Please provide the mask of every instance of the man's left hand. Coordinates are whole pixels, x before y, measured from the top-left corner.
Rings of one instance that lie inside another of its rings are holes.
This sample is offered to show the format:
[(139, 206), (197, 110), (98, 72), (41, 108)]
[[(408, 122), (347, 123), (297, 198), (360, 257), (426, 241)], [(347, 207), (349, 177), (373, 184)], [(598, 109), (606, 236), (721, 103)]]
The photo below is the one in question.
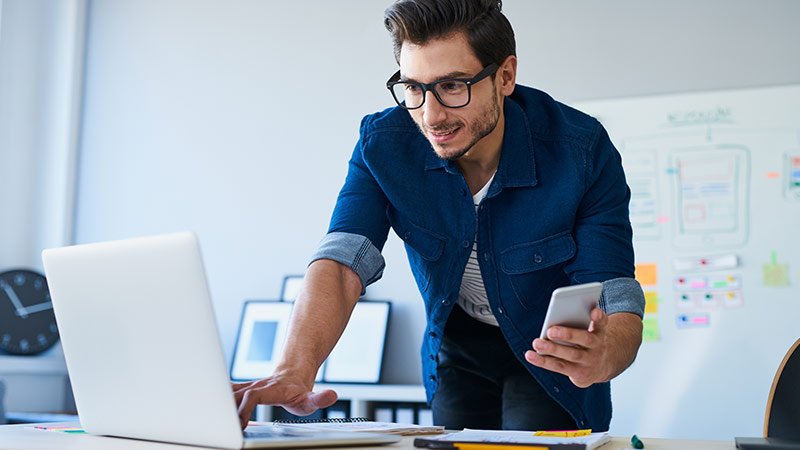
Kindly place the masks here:
[[(608, 381), (611, 372), (607, 344), (607, 329), (609, 320), (607, 314), (599, 308), (595, 308), (591, 313), (592, 322), (587, 330), (555, 326), (550, 327), (547, 332), (548, 340), (537, 338), (532, 342), (533, 350), (528, 350), (525, 354), (525, 359), (533, 365), (568, 376), (577, 387), (584, 388), (588, 387), (595, 383)], [(573, 345), (560, 344), (553, 341), (565, 342)]]

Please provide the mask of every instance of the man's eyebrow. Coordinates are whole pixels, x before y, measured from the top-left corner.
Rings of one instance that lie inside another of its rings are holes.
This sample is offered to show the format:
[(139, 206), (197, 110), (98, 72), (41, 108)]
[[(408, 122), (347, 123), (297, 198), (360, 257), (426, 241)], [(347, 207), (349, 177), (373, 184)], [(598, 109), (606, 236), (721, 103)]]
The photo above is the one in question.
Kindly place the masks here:
[[(455, 78), (472, 78), (473, 75), (467, 73), (462, 71), (454, 71), (449, 73), (448, 73), (436, 78), (435, 82), (436, 81)], [(410, 78), (404, 77), (401, 73), (400, 81), (419, 82), (419, 81), (409, 77)]]

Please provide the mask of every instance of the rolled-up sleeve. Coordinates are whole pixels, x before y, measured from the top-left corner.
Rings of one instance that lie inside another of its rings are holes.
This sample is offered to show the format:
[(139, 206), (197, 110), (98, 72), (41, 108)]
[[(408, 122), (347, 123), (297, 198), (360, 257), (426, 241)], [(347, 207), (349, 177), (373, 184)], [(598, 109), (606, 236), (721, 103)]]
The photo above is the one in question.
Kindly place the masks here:
[(599, 304), (600, 308), (604, 310), (608, 315), (620, 312), (627, 312), (636, 314), (640, 317), (644, 316), (645, 302), (643, 291), (639, 283), (634, 278), (616, 278), (603, 282), (603, 290)]
[(320, 259), (329, 259), (350, 267), (359, 277), (362, 283), (362, 296), (367, 286), (381, 278), (386, 263), (380, 252), (367, 237), (356, 234), (341, 232), (333, 232), (326, 235), (320, 243), (309, 264)]

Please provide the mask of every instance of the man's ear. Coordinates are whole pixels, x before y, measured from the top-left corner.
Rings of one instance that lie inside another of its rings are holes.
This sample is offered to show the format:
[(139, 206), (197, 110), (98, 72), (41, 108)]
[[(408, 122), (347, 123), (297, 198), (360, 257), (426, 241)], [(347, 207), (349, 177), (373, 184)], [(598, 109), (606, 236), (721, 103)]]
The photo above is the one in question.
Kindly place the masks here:
[(516, 80), (517, 59), (515, 55), (509, 55), (501, 65), (497, 72), (500, 82), (500, 88), (502, 96), (509, 96), (513, 91), (515, 86)]

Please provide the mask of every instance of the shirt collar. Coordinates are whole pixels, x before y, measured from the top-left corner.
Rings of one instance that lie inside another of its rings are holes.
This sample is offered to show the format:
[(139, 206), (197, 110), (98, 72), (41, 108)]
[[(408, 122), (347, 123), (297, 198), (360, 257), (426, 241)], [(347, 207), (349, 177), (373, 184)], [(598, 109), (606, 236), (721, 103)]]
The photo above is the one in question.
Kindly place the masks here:
[[(505, 125), (502, 150), (495, 181), (486, 196), (492, 197), (505, 187), (531, 187), (537, 184), (535, 169), (534, 149), (532, 136), (527, 116), (521, 106), (510, 97), (506, 97), (504, 103)], [(449, 173), (461, 175), (453, 161), (444, 161), (436, 155), (431, 147), (426, 155), (425, 170), (431, 170), (443, 168)]]

